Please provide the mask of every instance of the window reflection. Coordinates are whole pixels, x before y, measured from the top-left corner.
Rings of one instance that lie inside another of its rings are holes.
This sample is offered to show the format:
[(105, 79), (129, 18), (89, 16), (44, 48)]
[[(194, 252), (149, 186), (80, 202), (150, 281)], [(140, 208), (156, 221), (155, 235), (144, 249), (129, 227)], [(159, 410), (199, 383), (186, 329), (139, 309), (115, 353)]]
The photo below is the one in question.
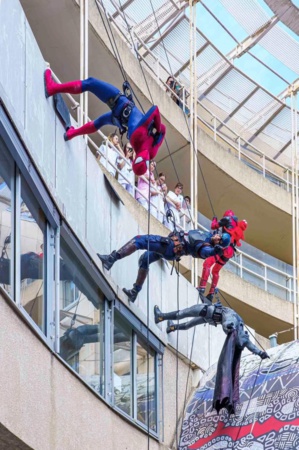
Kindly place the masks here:
[(125, 413), (132, 416), (132, 332), (127, 328), (115, 316), (114, 327), (113, 363), (113, 375), (114, 397), (114, 404)]
[(3, 141), (0, 138), (0, 285), (5, 289), (8, 294), (13, 295), (12, 288), (11, 256), (12, 243), (11, 242), (12, 220), (12, 191), (11, 193), (14, 169), (14, 164), (5, 149)]
[(104, 302), (103, 295), (95, 283), (88, 274), (86, 270), (68, 247), (64, 240), (61, 240), (60, 281), (60, 354), (65, 361), (94, 389), (100, 394), (104, 396), (104, 339), (105, 335), (104, 324)]
[(147, 345), (146, 339), (134, 331), (129, 321), (124, 318), (119, 311), (115, 310), (114, 319), (113, 371), (114, 401), (115, 406), (141, 424), (154, 432), (157, 432), (157, 394), (156, 390), (157, 382), (156, 353), (151, 347)]
[(137, 392), (137, 420), (143, 423), (147, 427), (154, 431), (157, 431), (157, 422), (156, 413), (157, 409), (156, 398), (156, 381), (155, 358), (155, 354), (149, 347), (149, 351), (147, 351), (147, 344), (138, 336), (137, 341), (136, 359), (137, 358), (136, 366), (137, 374), (136, 386)]
[(21, 176), (21, 191), (20, 218), (20, 246), (21, 252), (20, 259), (21, 281), (21, 304), (40, 329), (45, 333), (45, 294), (44, 271), (44, 254), (46, 234), (46, 220), (44, 215), (30, 189), (22, 175)]

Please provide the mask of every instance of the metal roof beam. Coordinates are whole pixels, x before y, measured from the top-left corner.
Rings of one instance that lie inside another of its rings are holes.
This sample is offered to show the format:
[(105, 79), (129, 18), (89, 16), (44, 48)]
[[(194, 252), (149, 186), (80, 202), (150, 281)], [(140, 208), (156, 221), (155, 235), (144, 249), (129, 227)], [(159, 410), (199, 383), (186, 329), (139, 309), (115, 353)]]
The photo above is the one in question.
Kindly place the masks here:
[[(183, 15), (179, 17), (178, 17), (168, 29), (164, 31), (154, 43), (153, 45), (149, 47), (149, 51), (150, 50), (152, 51), (170, 32), (176, 28), (176, 26), (186, 17)], [(147, 49), (142, 57), (146, 57), (148, 54), (149, 52)]]
[[(190, 59), (188, 59), (181, 67), (179, 70), (174, 73), (174, 77), (176, 77), (187, 68), (190, 62)], [(207, 41), (202, 47), (198, 49), (196, 53), (196, 57), (198, 57), (205, 49), (205, 48), (209, 46), (209, 44)]]
[(115, 19), (121, 12), (124, 13), (124, 11), (128, 6), (132, 4), (134, 0), (128, 0), (121, 5), (117, 5), (112, 1), (114, 0), (111, 0), (115, 7), (117, 7), (117, 11), (112, 15), (112, 18)]
[[(182, 13), (187, 6), (187, 5), (179, 0), (173, 0), (168, 2), (163, 5), (157, 10), (150, 15), (144, 20), (139, 24), (134, 27), (135, 33), (139, 35), (142, 40), (146, 43), (157, 33), (158, 33), (161, 28), (162, 27), (173, 19), (178, 15)], [(173, 5), (175, 9), (171, 8), (171, 5)]]
[[(275, 160), (291, 145), (292, 139), (290, 139), (279, 151), (273, 158)], [(297, 133), (297, 136), (299, 136), (299, 130)]]
[(281, 110), (285, 108), (285, 105), (280, 105), (280, 107), (271, 115), (257, 131), (248, 139), (249, 144), (250, 143), (266, 128), (272, 121), (281, 111)]
[(222, 127), (224, 123), (225, 125), (228, 121), (228, 120), (232, 118), (244, 105), (259, 89), (259, 88), (257, 85), (250, 94), (245, 97), (231, 113), (223, 120), (223, 124), (221, 124), (218, 126), (217, 130), (220, 130)]
[[(225, 71), (220, 74), (211, 84), (200, 96), (199, 99), (199, 101), (203, 99), (221, 80), (223, 78), (224, 78), (226, 74), (230, 72), (233, 68), (233, 66), (228, 66)], [(209, 78), (205, 73), (205, 80)], [(213, 67), (213, 69), (213, 74), (215, 71)], [(220, 62), (223, 64), (223, 61)]]
[(272, 18), (256, 31), (251, 35), (246, 38), (239, 44), (226, 56), (228, 60), (233, 60), (242, 56), (247, 52), (254, 46), (272, 29), (274, 25), (276, 25), (279, 20), (277, 16), (273, 16)]

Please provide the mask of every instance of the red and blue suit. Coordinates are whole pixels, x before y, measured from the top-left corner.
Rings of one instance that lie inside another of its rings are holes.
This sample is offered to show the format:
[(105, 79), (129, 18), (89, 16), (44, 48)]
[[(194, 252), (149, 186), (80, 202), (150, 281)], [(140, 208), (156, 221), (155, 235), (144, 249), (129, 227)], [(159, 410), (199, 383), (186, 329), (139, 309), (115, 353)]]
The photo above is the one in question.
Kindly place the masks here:
[[(133, 170), (135, 174), (139, 176), (144, 174), (148, 167), (148, 162), (155, 157), (164, 139), (166, 131), (166, 127), (161, 123), (161, 119), (158, 107), (153, 106), (144, 114), (136, 107), (131, 95), (126, 95), (113, 85), (98, 79), (91, 77), (85, 80), (78, 80), (60, 84), (55, 82), (52, 77), (51, 70), (47, 69), (44, 74), (45, 90), (46, 97), (61, 93), (79, 94), (86, 92), (91, 92), (101, 101), (107, 104), (111, 111), (106, 113), (78, 128), (71, 127), (66, 132), (64, 136), (65, 140), (69, 140), (77, 136), (85, 134), (91, 134), (95, 132), (105, 125), (110, 125), (117, 126), (122, 134), (127, 130), (127, 135), (136, 153), (136, 157), (133, 163)], [(125, 82), (124, 84), (125, 92), (129, 85)]]
[[(212, 275), (212, 281), (208, 296), (209, 299), (212, 299), (215, 293), (215, 290), (218, 284), (220, 275), (219, 274), (220, 271), (227, 262), (234, 256), (235, 250), (235, 245), (241, 245), (233, 236), (237, 229), (239, 232), (239, 225), (238, 218), (231, 209), (224, 212), (224, 213), (222, 218), (218, 221), (217, 217), (214, 217), (211, 224), (211, 230), (218, 230), (220, 227), (223, 233), (230, 236), (230, 239), (223, 251), (221, 255), (215, 255), (208, 258), (204, 261), (203, 266), (200, 284), (198, 289), (200, 293), (204, 293), (210, 274)], [(243, 220), (242, 224), (246, 222)], [(244, 238), (244, 236), (240, 238)]]

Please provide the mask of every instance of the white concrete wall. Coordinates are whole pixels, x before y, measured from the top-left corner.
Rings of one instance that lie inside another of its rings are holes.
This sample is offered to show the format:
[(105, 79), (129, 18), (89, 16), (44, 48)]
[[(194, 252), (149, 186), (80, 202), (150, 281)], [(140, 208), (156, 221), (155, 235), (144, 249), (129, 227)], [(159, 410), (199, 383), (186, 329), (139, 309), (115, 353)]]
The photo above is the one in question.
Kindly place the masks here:
[[(63, 140), (63, 128), (53, 111), (53, 100), (44, 98), (43, 72), (46, 66), (18, 0), (0, 0), (0, 94), (35, 164), (59, 207), (62, 214), (102, 270), (101, 265), (96, 256), (96, 252), (108, 252), (120, 246), (136, 234), (147, 233), (146, 227), (141, 228), (139, 220), (145, 213), (141, 206), (128, 207), (130, 202), (123, 206), (112, 201), (104, 183), (103, 172), (81, 137), (67, 143)], [(127, 450), (145, 448), (147, 437), (133, 427), (128, 428), (127, 424), (99, 400), (44, 347), (8, 306), (0, 298), (1, 338), (0, 394), (1, 402), (0, 421), (35, 449), (95, 448), (100, 443), (102, 449), (119, 449), (125, 440)], [(154, 326), (152, 307), (157, 303), (165, 311), (176, 309), (178, 300), (180, 309), (196, 304), (198, 297), (197, 292), (184, 277), (170, 276), (170, 268), (161, 263), (155, 263), (150, 269), (150, 328), (166, 343), (168, 338), (164, 332), (165, 325)], [(196, 328), (192, 360), (195, 364), (205, 370), (218, 359), (224, 336), (221, 329), (207, 326)], [(170, 442), (173, 436), (175, 417), (175, 378), (174, 374), (175, 358), (167, 349), (164, 361), (165, 385), (165, 441)], [(108, 277), (120, 298), (127, 304), (127, 300), (121, 291), (122, 286), (130, 287), (135, 280), (139, 255), (135, 254), (116, 264)], [(189, 358), (194, 330), (179, 333), (178, 350), (184, 356)], [(135, 305), (130, 306), (135, 314), (146, 323), (147, 296), (144, 288)], [(182, 407), (188, 366), (179, 360), (179, 412)], [(154, 233), (166, 231), (158, 224), (153, 222), (150, 231)], [(169, 343), (176, 348), (176, 333), (169, 336)], [(158, 444), (153, 442), (150, 449), (161, 448)], [(80, 433), (75, 432), (80, 426)]]
[[(93, 155), (86, 147), (84, 138), (79, 137), (65, 144), (63, 137), (63, 127), (55, 115), (52, 98), (46, 100), (44, 93), (43, 72), (46, 66), (18, 0), (0, 2), (0, 23), (4, 24), (0, 39), (0, 93), (36, 166), (60, 208), (61, 212), (81, 241), (88, 249), (101, 268), (96, 252), (105, 253), (119, 247), (135, 235), (148, 233), (146, 228), (141, 229), (138, 223), (138, 208), (142, 215), (145, 211), (136, 204), (134, 215), (124, 206), (112, 201), (105, 186), (103, 173)], [(150, 272), (150, 318), (153, 331), (165, 340), (167, 335), (162, 335), (153, 323), (153, 308), (156, 303), (165, 311), (177, 309), (177, 276), (170, 276), (170, 266), (160, 263), (152, 264)], [(194, 346), (192, 361), (203, 369), (207, 369), (218, 353), (210, 361), (209, 340), (212, 335), (214, 340), (222, 341), (224, 337), (222, 330), (209, 327), (201, 327), (196, 330), (196, 341), (202, 344)], [(139, 253), (119, 262), (111, 270), (111, 277), (119, 287), (131, 287), (136, 277)], [(182, 275), (179, 279), (179, 309), (196, 304), (198, 298), (197, 292)], [(146, 322), (146, 288), (131, 309)], [(179, 350), (184, 356), (189, 354), (193, 331), (180, 333)], [(169, 340), (175, 346), (176, 336), (170, 336)], [(127, 303), (126, 297), (119, 291), (120, 297)], [(155, 233), (154, 224), (149, 232)]]
[[(0, 422), (16, 436), (35, 450), (103, 450), (133, 450), (146, 449), (148, 442), (147, 434), (128, 422), (112, 409), (91, 390), (87, 388), (79, 378), (66, 368), (66, 366), (59, 358), (55, 357), (24, 322), (1, 293), (0, 289), (0, 360), (0, 395), (1, 399)], [(170, 448), (174, 437), (176, 416), (176, 357), (167, 349), (164, 358), (164, 392), (165, 416), (164, 443), (160, 443), (150, 437), (150, 450), (166, 450)], [(188, 375), (188, 367), (183, 361), (178, 360), (178, 408), (181, 415), (184, 400), (186, 383)], [(2, 432), (0, 428), (0, 447), (4, 449), (22, 447), (3, 447)], [(192, 372), (188, 383), (192, 383)]]

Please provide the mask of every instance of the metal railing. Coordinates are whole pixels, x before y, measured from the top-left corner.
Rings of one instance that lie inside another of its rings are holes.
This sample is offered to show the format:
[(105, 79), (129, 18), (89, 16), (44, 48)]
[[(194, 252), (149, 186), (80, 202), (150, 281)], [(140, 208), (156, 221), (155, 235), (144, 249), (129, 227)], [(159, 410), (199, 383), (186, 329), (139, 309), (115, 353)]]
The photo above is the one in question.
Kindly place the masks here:
[[(293, 301), (293, 277), (290, 273), (280, 270), (273, 266), (269, 265), (245, 252), (237, 250), (234, 257), (225, 265), (226, 269), (236, 274), (241, 278), (278, 297), (288, 301)], [(108, 164), (132, 186), (134, 195), (137, 191), (143, 197), (150, 206), (150, 211), (155, 218), (158, 212), (163, 218), (162, 223), (166, 224), (166, 217), (165, 210), (161, 210), (138, 189), (135, 185), (131, 183), (111, 161), (107, 160)], [(190, 221), (193, 222), (192, 228), (195, 228), (193, 219), (184, 212), (181, 217), (181, 222), (176, 227), (187, 232), (190, 228)], [(197, 220), (197, 228), (206, 232), (211, 231)], [(95, 150), (99, 149), (89, 136), (88, 141)], [(110, 144), (121, 158), (126, 160), (117, 149)], [(104, 138), (107, 139), (100, 130), (98, 133)], [(108, 158), (107, 154), (102, 157)], [(166, 202), (171, 203), (169, 199)], [(160, 192), (158, 195), (163, 196)], [(148, 183), (145, 179), (144, 181)]]
[[(211, 133), (215, 141), (218, 139), (224, 143), (229, 145), (229, 149), (235, 153), (239, 160), (243, 162), (250, 167), (272, 182), (290, 192), (291, 188), (291, 169), (283, 164), (278, 162), (260, 150), (236, 132), (219, 118), (202, 102), (198, 100), (198, 107), (202, 114), (197, 116), (198, 121), (202, 123)], [(138, 51), (138, 57), (157, 81), (160, 86), (165, 88), (165, 90), (169, 90), (169, 86), (166, 85), (165, 76), (171, 76), (176, 79), (161, 63), (159, 57), (157, 57), (136, 33), (131, 28), (130, 35), (140, 44), (139, 49), (124, 32), (115, 18), (105, 11), (108, 20), (112, 21), (115, 26), (134, 54)], [(189, 91), (181, 84), (179, 80), (176, 80), (182, 89), (182, 95), (178, 96), (173, 90), (172, 94), (180, 103), (180, 107), (186, 113), (188, 110), (187, 98), (189, 97)], [(154, 60), (156, 64), (149, 64), (144, 55), (150, 55)], [(159, 74), (164, 73), (164, 80)]]
[[(238, 250), (233, 258), (226, 264), (226, 268), (243, 279), (274, 295), (285, 300), (293, 301), (293, 276), (289, 274), (259, 260), (250, 255)], [(126, 182), (132, 186), (133, 196), (134, 198), (137, 191), (146, 201), (150, 205), (150, 209), (156, 218), (158, 212), (163, 218), (163, 222), (165, 225), (166, 217), (165, 210), (161, 210), (150, 200), (133, 184), (125, 176), (117, 166), (110, 161), (106, 151), (106, 155), (102, 155), (107, 161), (106, 167), (110, 165), (116, 173), (118, 173)], [(192, 222), (192, 228), (195, 228), (194, 220), (186, 214), (183, 213), (181, 223), (177, 224), (177, 228), (187, 231), (190, 227), (189, 218)], [(77, 121), (79, 121), (80, 115), (80, 105), (70, 94), (66, 94), (72, 105), (71, 109), (77, 109)], [(96, 155), (98, 151), (98, 146), (89, 135), (87, 139), (88, 144), (94, 149)], [(109, 144), (117, 154), (120, 157), (125, 161), (125, 164), (131, 165), (110, 141)], [(209, 230), (197, 221), (197, 228), (205, 231)], [(99, 130), (97, 132), (108, 145), (106, 136)], [(60, 82), (58, 78), (53, 74), (56, 81)], [(172, 203), (169, 198), (166, 202)]]

